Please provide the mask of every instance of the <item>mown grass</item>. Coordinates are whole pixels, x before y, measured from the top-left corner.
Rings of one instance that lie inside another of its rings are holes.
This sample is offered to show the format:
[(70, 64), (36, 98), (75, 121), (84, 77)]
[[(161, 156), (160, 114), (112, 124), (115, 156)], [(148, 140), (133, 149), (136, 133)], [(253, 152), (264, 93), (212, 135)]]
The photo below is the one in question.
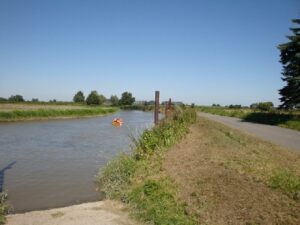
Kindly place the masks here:
[(220, 124), (206, 120), (204, 120), (206, 125), (206, 137), (212, 141), (214, 146), (216, 145), (222, 147), (223, 151), (232, 153), (226, 155), (227, 160), (226, 165), (236, 169), (242, 173), (250, 175), (263, 182), (270, 187), (275, 189), (279, 189), (289, 196), (291, 197), (296, 193), (300, 191), (300, 157), (295, 153), (278, 148), (276, 146), (260, 140), (253, 137), (249, 137), (240, 132), (234, 130)]
[(7, 194), (3, 192), (0, 192), (0, 225), (6, 224), (5, 223), (6, 219), (5, 216), (8, 212), (9, 207), (8, 206), (6, 202), (7, 196)]
[(272, 110), (269, 112), (265, 112), (257, 111), (250, 109), (234, 109), (219, 107), (198, 107), (199, 112), (200, 111), (223, 116), (236, 117), (244, 120), (245, 121), (264, 124), (273, 125), (284, 127), (292, 129), (299, 130), (300, 132), (300, 112), (298, 111), (286, 111)]
[(110, 113), (116, 112), (118, 110), (117, 108), (109, 107), (84, 107), (86, 108), (78, 109), (48, 109), (26, 110), (15, 110), (11, 111), (3, 112), (0, 111), (0, 121), (14, 121), (18, 120), (37, 119), (49, 118), (68, 117), (82, 117), (87, 116), (104, 115)]
[(163, 120), (156, 126), (150, 130), (146, 130), (138, 140), (134, 140), (136, 146), (131, 155), (122, 155), (108, 164), (97, 176), (97, 182), (101, 190), (105, 192), (108, 198), (119, 199), (128, 204), (133, 215), (140, 220), (144, 222), (148, 222), (157, 225), (195, 224), (194, 218), (185, 213), (185, 206), (179, 203), (176, 194), (176, 188), (169, 178), (161, 173), (162, 162), (166, 148), (177, 142), (188, 133), (188, 126), (195, 121), (197, 117), (195, 110), (188, 109), (183, 111), (177, 111), (171, 118)]

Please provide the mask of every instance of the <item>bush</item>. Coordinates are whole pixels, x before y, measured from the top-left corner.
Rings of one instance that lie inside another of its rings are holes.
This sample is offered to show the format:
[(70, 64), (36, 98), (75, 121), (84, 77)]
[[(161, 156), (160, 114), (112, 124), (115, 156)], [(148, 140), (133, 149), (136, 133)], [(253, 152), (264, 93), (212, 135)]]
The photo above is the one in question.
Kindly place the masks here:
[(270, 111), (274, 105), (273, 104), (272, 102), (261, 102), (257, 104), (257, 109), (261, 110), (262, 111)]

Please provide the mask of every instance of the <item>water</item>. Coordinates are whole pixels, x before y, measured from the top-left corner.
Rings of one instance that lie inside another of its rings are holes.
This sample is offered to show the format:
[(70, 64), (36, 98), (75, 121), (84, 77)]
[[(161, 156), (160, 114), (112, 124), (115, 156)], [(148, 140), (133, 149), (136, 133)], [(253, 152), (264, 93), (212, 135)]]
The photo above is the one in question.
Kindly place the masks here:
[[(9, 200), (13, 207), (13, 212), (23, 212), (64, 206), (79, 203), (98, 200), (102, 197), (95, 190), (94, 178), (98, 170), (104, 166), (109, 160), (122, 151), (128, 152), (130, 148), (130, 141), (129, 134), (139, 134), (146, 128), (152, 126), (153, 118), (153, 114), (139, 111), (122, 111), (113, 115), (102, 117), (83, 119), (12, 123), (8, 124), (0, 124), (0, 188), (4, 189), (9, 195)], [(111, 120), (116, 117), (123, 117), (124, 123), (121, 128), (116, 128), (111, 125)]]

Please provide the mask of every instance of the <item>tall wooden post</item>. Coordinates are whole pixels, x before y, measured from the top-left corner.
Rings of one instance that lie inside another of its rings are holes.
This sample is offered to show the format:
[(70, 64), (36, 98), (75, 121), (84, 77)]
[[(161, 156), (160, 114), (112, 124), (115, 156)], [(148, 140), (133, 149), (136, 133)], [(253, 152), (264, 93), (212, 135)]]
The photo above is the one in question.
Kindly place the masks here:
[(154, 118), (154, 123), (157, 124), (159, 120), (159, 91), (155, 91), (155, 103)]

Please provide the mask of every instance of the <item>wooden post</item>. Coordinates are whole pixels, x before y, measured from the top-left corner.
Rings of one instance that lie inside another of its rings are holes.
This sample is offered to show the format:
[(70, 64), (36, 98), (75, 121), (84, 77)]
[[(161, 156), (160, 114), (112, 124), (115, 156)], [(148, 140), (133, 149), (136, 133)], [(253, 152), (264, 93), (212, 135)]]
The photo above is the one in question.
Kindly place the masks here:
[(155, 103), (154, 118), (154, 123), (157, 124), (159, 119), (159, 91), (155, 91)]

